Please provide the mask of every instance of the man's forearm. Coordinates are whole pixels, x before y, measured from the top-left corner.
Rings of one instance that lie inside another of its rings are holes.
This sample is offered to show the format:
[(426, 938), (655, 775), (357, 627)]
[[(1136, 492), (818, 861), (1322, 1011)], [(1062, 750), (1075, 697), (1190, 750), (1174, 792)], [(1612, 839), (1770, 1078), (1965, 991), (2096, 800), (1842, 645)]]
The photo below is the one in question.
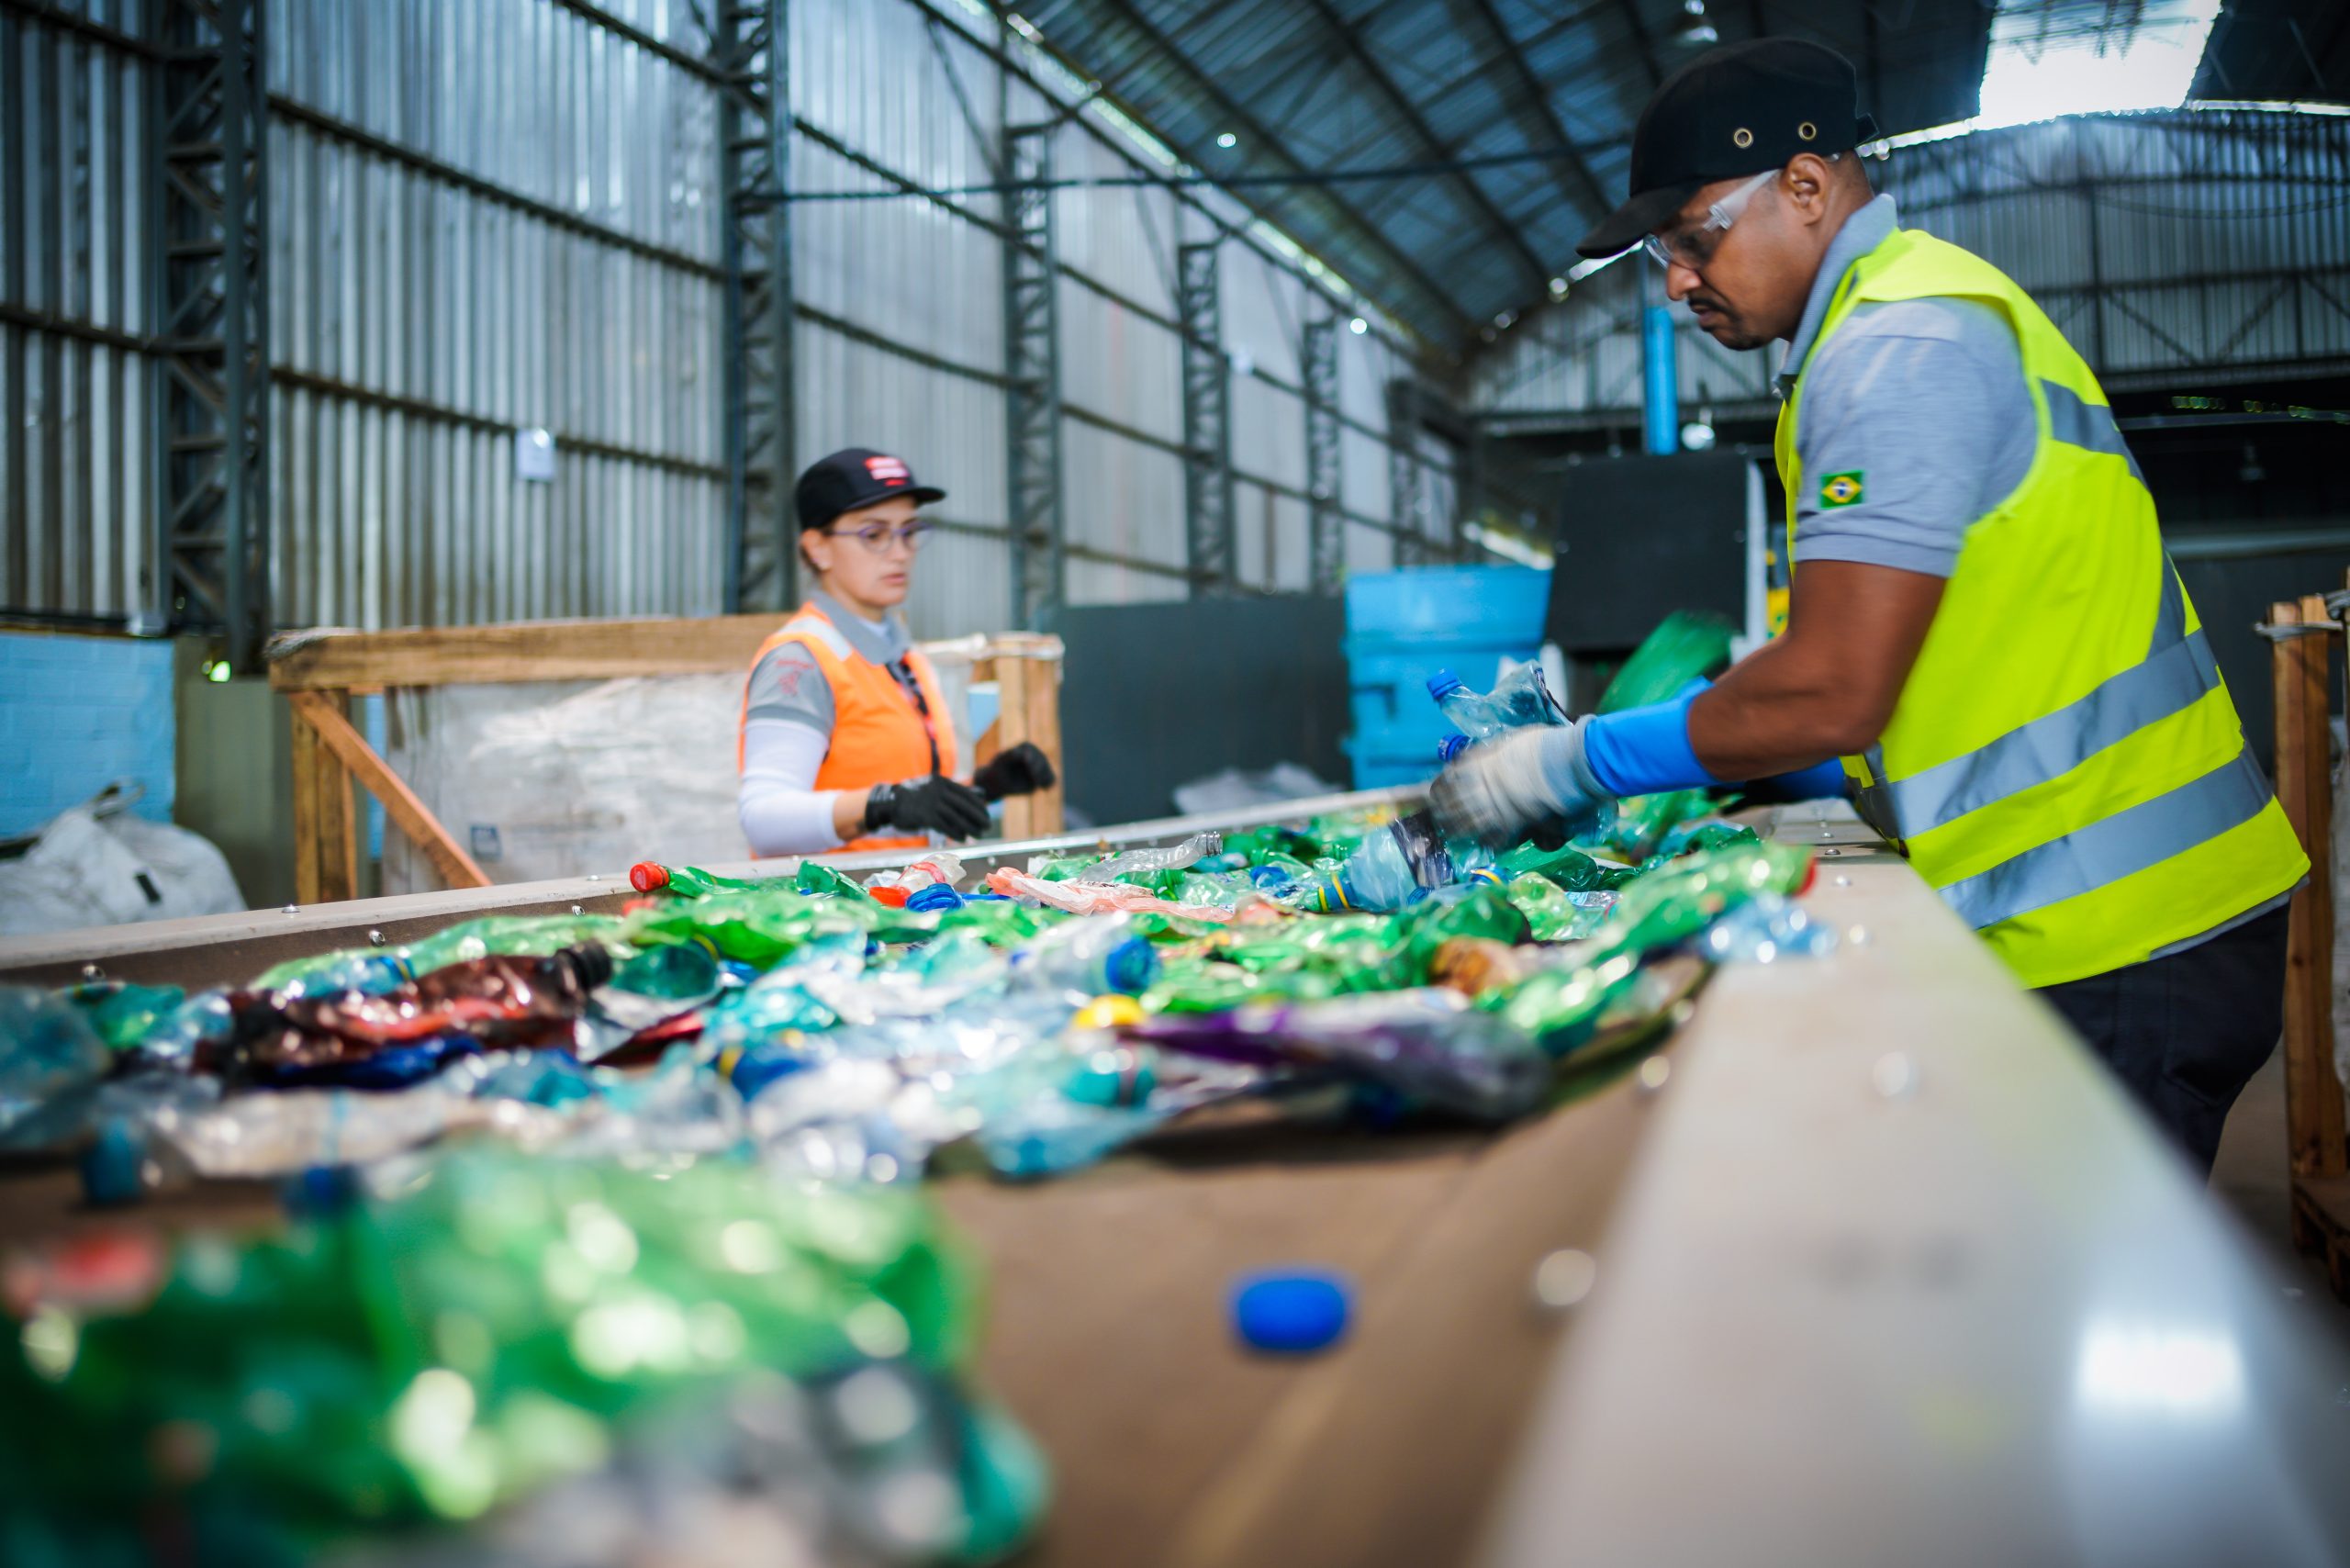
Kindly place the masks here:
[(1839, 756), (1854, 755), (1874, 742), (1877, 725), (1848, 679), (1840, 679), (1783, 639), (1765, 645), (1730, 669), (1692, 704), (1689, 716), (1690, 744), (1703, 766), (1720, 778), (1740, 779), (1760, 778), (1795, 771)]

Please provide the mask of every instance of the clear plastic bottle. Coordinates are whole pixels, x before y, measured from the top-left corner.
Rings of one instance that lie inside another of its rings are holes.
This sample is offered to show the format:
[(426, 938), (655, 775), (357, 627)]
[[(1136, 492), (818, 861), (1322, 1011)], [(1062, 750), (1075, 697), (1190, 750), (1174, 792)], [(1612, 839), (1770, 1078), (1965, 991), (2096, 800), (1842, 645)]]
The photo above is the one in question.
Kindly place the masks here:
[(1393, 911), (1416, 902), (1434, 890), (1477, 878), (1500, 880), (1492, 854), (1470, 841), (1443, 841), (1427, 812), (1403, 816), (1382, 831), (1371, 832), (1335, 871), (1319, 872), (1293, 896), (1318, 910)]
[(1549, 690), (1539, 663), (1528, 663), (1502, 677), (1489, 693), (1474, 693), (1449, 669), (1439, 670), (1427, 681), (1429, 694), (1461, 734), (1447, 738), (1438, 750), (1440, 758), (1448, 761), (1469, 745), (1483, 742), (1513, 729), (1546, 725), (1564, 726), (1571, 721)]
[(112, 1056), (79, 1009), (61, 997), (35, 987), (0, 986), (0, 1131), (39, 1111), (59, 1095), (95, 1082), (112, 1065)]
[(1079, 917), (1057, 925), (1010, 955), (1010, 976), (1013, 986), (1077, 991), (1091, 996), (1113, 993), (1139, 994), (1157, 978), (1159, 958), (1149, 942), (1136, 933), (1131, 914)]
[(418, 977), (407, 959), (391, 952), (352, 948), (277, 967), (263, 976), (256, 988), (274, 991), (289, 1000), (334, 996), (355, 992), (367, 995), (385, 995)]

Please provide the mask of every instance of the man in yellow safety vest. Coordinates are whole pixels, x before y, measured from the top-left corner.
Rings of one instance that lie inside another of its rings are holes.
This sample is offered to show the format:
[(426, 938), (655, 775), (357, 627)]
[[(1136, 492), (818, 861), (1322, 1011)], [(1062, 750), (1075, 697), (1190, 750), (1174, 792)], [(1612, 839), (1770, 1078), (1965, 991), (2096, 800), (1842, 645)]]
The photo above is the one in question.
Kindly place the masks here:
[(1506, 738), (1470, 751), (1438, 781), (1433, 803), (1451, 829), (1499, 838), (1537, 821), (1583, 818), (1611, 798), (1786, 773), (1838, 757), (1855, 804), (2019, 976), (2059, 1010), (2201, 1169), (2208, 1172), (2229, 1104), (2274, 1047), (2281, 1027), (2286, 906), (2310, 867), (2244, 736), (2194, 608), (2162, 546), (2154, 502), (2095, 375), (2044, 314), (2009, 277), (1972, 253), (1898, 224), (1891, 197), (1874, 195), (1857, 148), (1876, 131), (1857, 108), (1853, 69), (1832, 50), (1790, 39), (1713, 50), (1661, 85), (1640, 116), (1631, 153), (1632, 196), (1578, 247), (1596, 258), (1643, 243), (1705, 332), (1734, 350), (1787, 341), (1775, 456), (1787, 498), (1792, 595), (1786, 631), (1709, 686), (1657, 706)]

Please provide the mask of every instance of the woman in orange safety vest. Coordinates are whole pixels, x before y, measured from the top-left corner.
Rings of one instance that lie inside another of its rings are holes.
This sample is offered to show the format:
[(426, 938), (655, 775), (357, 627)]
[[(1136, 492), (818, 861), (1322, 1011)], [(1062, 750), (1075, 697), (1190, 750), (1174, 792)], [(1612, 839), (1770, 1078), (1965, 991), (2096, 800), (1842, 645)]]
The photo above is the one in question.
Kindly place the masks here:
[(760, 856), (924, 846), (934, 838), (968, 839), (987, 831), (989, 801), (1049, 786), (1055, 778), (1048, 760), (1031, 744), (1009, 748), (960, 782), (957, 738), (931, 664), (913, 644), (901, 613), (916, 555), (930, 525), (918, 515), (919, 506), (945, 498), (945, 491), (919, 484), (901, 459), (866, 449), (848, 449), (825, 457), (802, 474), (796, 487), (800, 559), (816, 584), (805, 604), (759, 647), (747, 679), (738, 734), (738, 816), (754, 853)]

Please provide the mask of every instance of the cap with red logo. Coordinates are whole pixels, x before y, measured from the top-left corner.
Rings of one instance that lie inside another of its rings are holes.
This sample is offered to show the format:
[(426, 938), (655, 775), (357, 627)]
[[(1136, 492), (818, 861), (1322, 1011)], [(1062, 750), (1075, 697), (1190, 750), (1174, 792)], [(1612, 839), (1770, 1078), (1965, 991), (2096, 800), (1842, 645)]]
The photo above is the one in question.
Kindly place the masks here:
[(919, 484), (909, 466), (899, 457), (867, 449), (853, 448), (834, 453), (812, 465), (800, 476), (795, 490), (795, 505), (802, 530), (824, 529), (841, 515), (898, 496), (909, 497), (921, 505), (946, 499), (946, 491)]

